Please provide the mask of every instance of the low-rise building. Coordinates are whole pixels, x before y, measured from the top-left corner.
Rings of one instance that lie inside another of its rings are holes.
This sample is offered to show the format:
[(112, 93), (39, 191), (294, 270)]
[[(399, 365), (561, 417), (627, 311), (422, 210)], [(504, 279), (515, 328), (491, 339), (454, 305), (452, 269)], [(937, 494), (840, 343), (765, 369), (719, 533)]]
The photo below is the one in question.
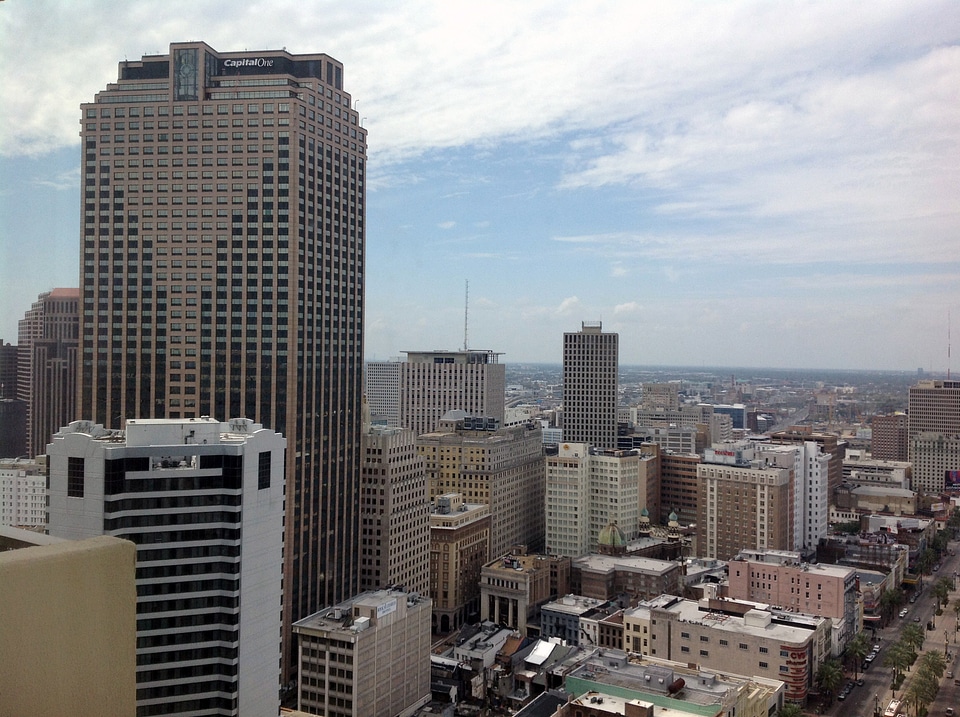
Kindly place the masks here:
[(481, 570), (480, 588), (481, 596), (481, 619), (515, 629), (523, 636), (528, 635), (528, 620), (538, 622), (539, 610), (542, 604), (569, 592), (571, 558), (560, 556), (528, 555), (519, 550), (484, 565)]
[(662, 596), (624, 612), (624, 637), (626, 649), (659, 658), (685, 662), (707, 671), (713, 670), (780, 680), (786, 683), (786, 700), (803, 705), (819, 667), (830, 654), (830, 619), (770, 609), (747, 602), (706, 598), (698, 601)]
[(444, 633), (457, 629), (475, 615), (479, 617), (480, 603), (480, 577), (482, 566), (488, 561), (490, 534), (490, 513), (487, 504), (467, 504), (459, 494), (448, 494), (437, 497), (430, 516), (430, 596), (433, 601), (433, 630)]
[(571, 589), (574, 594), (601, 600), (610, 600), (626, 595), (632, 603), (652, 598), (663, 593), (682, 595), (683, 566), (678, 562), (635, 556), (590, 554), (573, 559), (571, 575)]
[(416, 594), (393, 590), (380, 590), (365, 593), (294, 623), (293, 630), (298, 639), (299, 683), (298, 688), (298, 709), (331, 717), (389, 717), (409, 715), (430, 699), (430, 600)]

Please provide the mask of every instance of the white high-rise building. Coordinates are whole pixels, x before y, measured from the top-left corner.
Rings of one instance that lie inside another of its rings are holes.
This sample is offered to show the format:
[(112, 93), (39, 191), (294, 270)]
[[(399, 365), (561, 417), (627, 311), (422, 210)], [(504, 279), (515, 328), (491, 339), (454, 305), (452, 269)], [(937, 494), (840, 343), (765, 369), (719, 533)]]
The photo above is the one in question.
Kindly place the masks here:
[(46, 523), (46, 464), (31, 460), (15, 459), (2, 459), (0, 463), (0, 525), (24, 528), (42, 528)]
[(602, 322), (583, 322), (581, 332), (564, 332), (563, 355), (563, 441), (570, 443), (585, 443), (602, 448), (615, 448), (617, 444), (618, 358), (618, 333), (602, 333)]
[(948, 474), (953, 481), (960, 473), (960, 463), (957, 459), (956, 436), (960, 436), (960, 380), (922, 380), (909, 389), (908, 447), (910, 459), (914, 466), (913, 471), (914, 488), (928, 494), (938, 495), (944, 489)]
[(499, 354), (493, 351), (472, 349), (459, 351), (407, 351), (406, 361), (367, 362), (366, 367), (366, 393), (372, 417), (386, 419), (387, 425), (413, 429), (415, 437), (436, 430), (441, 419), (448, 411), (461, 410), (468, 415), (494, 418), (503, 426), (505, 415), (505, 366), (499, 363)]
[(89, 421), (77, 421), (60, 430), (47, 447), (50, 482), (49, 531), (51, 535), (75, 540), (105, 534), (130, 540), (137, 545), (137, 717), (158, 714), (224, 715), (277, 714), (279, 709), (285, 437), (245, 418), (223, 422), (204, 417), (193, 419), (128, 419), (125, 431), (110, 431)]
[(641, 457), (638, 450), (604, 450), (581, 443), (561, 443), (557, 455), (547, 455), (546, 462), (546, 545), (549, 554), (576, 557), (597, 549), (600, 532), (614, 522), (628, 540), (637, 536), (640, 495)]

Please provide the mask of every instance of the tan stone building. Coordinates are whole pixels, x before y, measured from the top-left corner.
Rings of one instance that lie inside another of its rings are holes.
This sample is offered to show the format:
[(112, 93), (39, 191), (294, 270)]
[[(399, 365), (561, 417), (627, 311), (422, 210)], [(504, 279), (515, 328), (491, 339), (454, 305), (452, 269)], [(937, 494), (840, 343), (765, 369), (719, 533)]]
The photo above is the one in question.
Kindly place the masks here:
[(437, 497), (430, 518), (430, 596), (433, 601), (433, 630), (444, 633), (457, 629), (480, 610), (480, 579), (482, 566), (488, 561), (490, 534), (490, 511), (487, 505), (465, 503), (460, 494), (449, 494)]
[(697, 542), (699, 554), (704, 557), (730, 560), (744, 547), (789, 550), (793, 548), (794, 530), (794, 485), (795, 473), (793, 468), (766, 466), (760, 462), (752, 461), (745, 464), (729, 465), (717, 463), (697, 465), (698, 494)]
[(299, 678), (297, 708), (308, 713), (336, 717), (389, 717), (411, 715), (430, 699), (430, 601), (421, 596), (391, 589), (363, 593), (334, 607), (323, 610), (294, 624), (293, 629), (298, 638)]
[(677, 562), (636, 556), (591, 554), (575, 558), (572, 563), (571, 589), (575, 594), (602, 600), (610, 600), (626, 594), (633, 602), (651, 599), (663, 593), (677, 595), (682, 595), (683, 566)]
[(508, 553), (514, 545), (526, 545), (530, 551), (540, 550), (544, 544), (544, 459), (541, 432), (538, 425), (528, 424), (503, 428), (495, 419), (466, 416), (461, 412), (451, 412), (440, 424), (438, 430), (418, 436), (416, 442), (418, 452), (424, 461), (430, 499), (434, 501), (441, 495), (458, 492), (466, 503), (488, 505), (491, 517), (490, 552), (483, 562)]
[(674, 660), (697, 666), (702, 670), (755, 676), (784, 681), (787, 701), (803, 704), (819, 667), (830, 654), (830, 620), (826, 618), (762, 609), (750, 603), (713, 599), (695, 601), (664, 596), (624, 611), (624, 649), (663, 659)]
[(891, 414), (873, 416), (871, 420), (871, 441), (870, 452), (875, 460), (908, 461), (908, 445), (909, 420), (907, 414), (899, 412)]
[(527, 620), (537, 617), (540, 605), (569, 591), (571, 561), (569, 557), (513, 553), (497, 559), (483, 566), (480, 581), (481, 603), (481, 620), (516, 629), (521, 635), (527, 636)]
[(362, 592), (401, 585), (407, 592), (429, 593), (430, 504), (422, 458), (417, 454), (413, 432), (407, 429), (379, 427), (366, 424), (361, 440), (361, 560), (360, 583)]
[(136, 631), (135, 544), (106, 535), (73, 542), (13, 528), (0, 527), (0, 674), (0, 715), (69, 715), (73, 717), (99, 717), (107, 713), (132, 716), (136, 713)]

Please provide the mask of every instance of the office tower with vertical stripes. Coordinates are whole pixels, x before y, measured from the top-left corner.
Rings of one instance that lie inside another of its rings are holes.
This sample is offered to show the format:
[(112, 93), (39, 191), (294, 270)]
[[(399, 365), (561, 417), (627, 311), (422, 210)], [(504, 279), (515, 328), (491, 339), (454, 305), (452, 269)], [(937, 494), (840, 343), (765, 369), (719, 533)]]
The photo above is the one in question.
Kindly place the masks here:
[(563, 441), (571, 443), (587, 443), (593, 446), (606, 449), (617, 447), (618, 357), (618, 333), (602, 333), (602, 322), (583, 322), (581, 332), (564, 332), (563, 355)]
[[(343, 88), (343, 64), (325, 54), (294, 55), (284, 50), (219, 52), (202, 42), (171, 43), (169, 53), (120, 62), (118, 78), (82, 107), (81, 350), (77, 416), (117, 429), (129, 418), (249, 417), (287, 438), (284, 598), (284, 636), (290, 638), (292, 622), (356, 594), (359, 584), (359, 492), (363, 335), (366, 137), (350, 95)], [(295, 656), (288, 639), (284, 642), (285, 676), (290, 677)]]

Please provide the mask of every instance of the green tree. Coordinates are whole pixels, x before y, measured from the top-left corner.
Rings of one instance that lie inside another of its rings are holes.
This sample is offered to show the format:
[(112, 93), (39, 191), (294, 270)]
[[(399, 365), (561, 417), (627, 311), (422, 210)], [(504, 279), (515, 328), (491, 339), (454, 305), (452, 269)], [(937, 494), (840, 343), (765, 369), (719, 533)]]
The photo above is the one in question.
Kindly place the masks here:
[(917, 671), (919, 672), (912, 678), (903, 695), (903, 699), (908, 705), (912, 704), (914, 707), (914, 714), (919, 715), (936, 697), (940, 680), (928, 672)]
[(932, 568), (936, 561), (936, 555), (932, 549), (927, 547), (921, 555), (918, 561), (918, 571), (921, 575), (926, 574), (930, 574)]
[(841, 666), (837, 660), (830, 659), (823, 662), (818, 670), (816, 677), (816, 681), (820, 690), (830, 695), (830, 701), (832, 702), (838, 689), (843, 681), (843, 674)]
[(932, 588), (933, 593), (937, 599), (937, 605), (938, 609), (943, 606), (946, 606), (949, 600), (949, 595), (953, 585), (951, 578), (942, 577), (935, 582)]
[(886, 625), (893, 617), (904, 602), (903, 592), (899, 589), (894, 589), (888, 588), (881, 594), (879, 604), (880, 602), (881, 620)]
[(928, 673), (934, 676), (938, 682), (946, 670), (946, 660), (943, 654), (939, 651), (930, 651), (924, 653), (920, 658), (920, 664), (918, 668), (918, 675)]
[(791, 703), (787, 703), (776, 713), (777, 717), (804, 717), (804, 714), (802, 710), (798, 705)]
[(918, 651), (922, 649), (923, 643), (925, 639), (925, 634), (923, 628), (916, 623), (907, 625), (902, 629), (899, 642), (902, 642), (914, 651)]
[(847, 646), (846, 651), (847, 658), (853, 661), (854, 665), (855, 678), (857, 677), (859, 668), (863, 660), (868, 653), (870, 648), (866, 637), (863, 632), (858, 632), (850, 641)]
[(916, 654), (912, 648), (902, 641), (898, 641), (889, 647), (884, 657), (883, 666), (893, 668), (895, 681), (911, 665), (916, 658)]

